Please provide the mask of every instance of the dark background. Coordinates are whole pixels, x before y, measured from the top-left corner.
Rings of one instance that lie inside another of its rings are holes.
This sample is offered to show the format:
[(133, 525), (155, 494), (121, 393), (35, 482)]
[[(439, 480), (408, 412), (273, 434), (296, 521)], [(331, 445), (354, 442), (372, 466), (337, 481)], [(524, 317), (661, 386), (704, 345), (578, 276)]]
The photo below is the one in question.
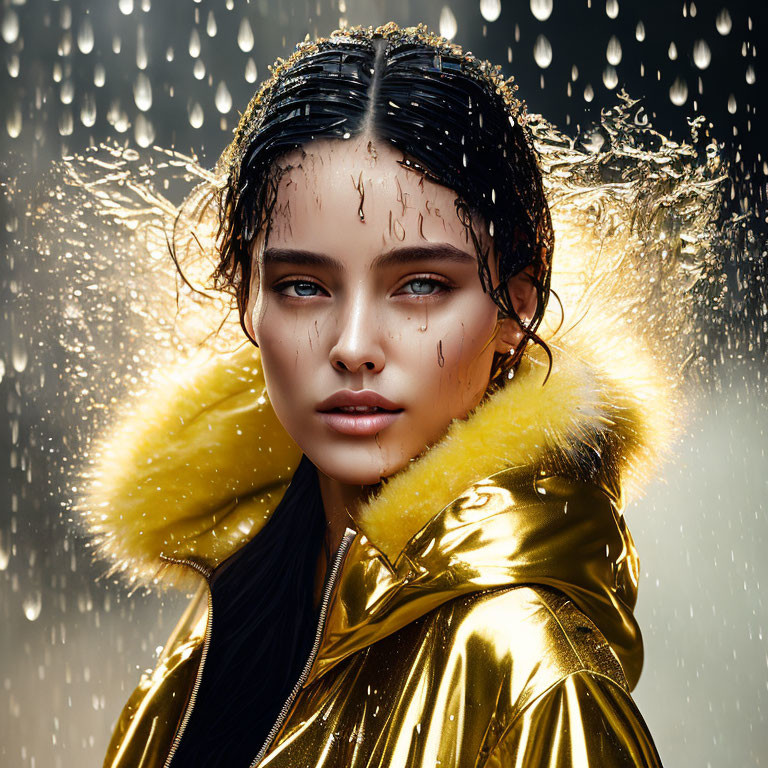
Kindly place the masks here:
[[(656, 129), (678, 141), (689, 139), (689, 119), (702, 114), (733, 168), (726, 203), (733, 212), (752, 212), (756, 227), (765, 222), (766, 152), (764, 139), (766, 6), (763, 2), (666, 2), (555, 0), (548, 19), (537, 20), (528, 1), (501, 0), (501, 13), (492, 21), (494, 2), (382, 0), (254, 1), (164, 0), (3, 0), (0, 18), (2, 46), (0, 152), (4, 182), (17, 192), (2, 199), (0, 402), (7, 415), (0, 436), (0, 759), (2, 766), (99, 766), (112, 724), (141, 670), (149, 666), (184, 604), (184, 596), (129, 595), (124, 586), (95, 578), (104, 571), (60, 512), (70, 496), (61, 468), (73, 460), (67, 440), (78, 404), (61, 400), (61, 351), (37, 341), (61, 319), (39, 312), (32, 329), (18, 299), (34, 307), (35, 293), (63, 290), (46, 272), (27, 239), (23, 198), (14, 185), (17, 174), (44, 183), (52, 161), (108, 139), (143, 148), (152, 143), (195, 154), (209, 167), (227, 143), (238, 117), (276, 56), (286, 56), (303, 36), (326, 35), (340, 24), (425, 23), (437, 31), (448, 31), (455, 21), (455, 41), (514, 76), (529, 107), (576, 136), (616, 102), (620, 87), (643, 101)], [(656, 739), (665, 765), (758, 766), (768, 763), (766, 625), (766, 464), (768, 418), (761, 386), (767, 370), (761, 353), (750, 359), (726, 356), (665, 473), (627, 513), (643, 561), (638, 612), (647, 647), (646, 669), (634, 695)], [(730, 318), (732, 341), (749, 325), (757, 334), (754, 349), (764, 349), (768, 311), (761, 299), (749, 306), (754, 318)], [(551, 44), (552, 62), (543, 69), (533, 55), (540, 34)], [(613, 35), (621, 43), (621, 60), (608, 72), (607, 45)], [(696, 41), (704, 41), (712, 58), (704, 70), (693, 62)], [(237, 40), (244, 21), (252, 28), (253, 45), (245, 52)], [(677, 80), (688, 88), (683, 104), (674, 104), (669, 93)], [(144, 77), (152, 89), (151, 107), (134, 94)], [(766, 276), (764, 257), (753, 277)], [(637, 41), (638, 23), (644, 25), (645, 39)], [(53, 215), (48, 223), (53, 233), (60, 224)]]

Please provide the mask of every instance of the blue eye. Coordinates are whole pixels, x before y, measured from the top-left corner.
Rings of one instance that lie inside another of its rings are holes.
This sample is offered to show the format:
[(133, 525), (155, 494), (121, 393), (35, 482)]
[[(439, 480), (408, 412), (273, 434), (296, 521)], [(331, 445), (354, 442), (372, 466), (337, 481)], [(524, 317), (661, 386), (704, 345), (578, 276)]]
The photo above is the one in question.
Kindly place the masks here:
[[(296, 297), (311, 297), (320, 295), (320, 291), (319, 286), (315, 283), (310, 281), (294, 280), (277, 285), (274, 290), (285, 295)], [(293, 289), (293, 292), (289, 292), (289, 289)]]
[[(414, 295), (423, 296), (435, 294), (438, 288), (444, 288), (441, 284), (434, 280), (423, 278), (418, 278), (410, 281), (403, 286), (403, 292)], [(409, 288), (410, 286), (411, 290), (405, 290)]]

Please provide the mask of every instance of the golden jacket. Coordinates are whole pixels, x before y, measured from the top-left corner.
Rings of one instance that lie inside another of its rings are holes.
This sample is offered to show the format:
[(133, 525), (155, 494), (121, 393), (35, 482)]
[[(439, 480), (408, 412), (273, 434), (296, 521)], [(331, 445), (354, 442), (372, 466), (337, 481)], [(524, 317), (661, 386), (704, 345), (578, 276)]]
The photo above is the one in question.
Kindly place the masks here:
[[(512, 382), (488, 397), (467, 419), (454, 421), (443, 439), (389, 480), (356, 515), (335, 555), (324, 593), (314, 646), (301, 676), (253, 765), (273, 768), (394, 766), (398, 768), (552, 766), (660, 766), (660, 761), (649, 732), (630, 695), (642, 668), (642, 639), (633, 615), (638, 583), (638, 556), (623, 517), (622, 481), (639, 477), (663, 439), (662, 405), (654, 388), (555, 346), (553, 371), (543, 387), (546, 366), (539, 351), (528, 353)], [(100, 550), (131, 582), (197, 586), (197, 593), (165, 647), (154, 671), (143, 676), (118, 720), (103, 764), (110, 768), (169, 766), (195, 702), (210, 638), (210, 599), (206, 581), (214, 568), (255, 536), (279, 501), (301, 456), (270, 409), (256, 351), (245, 347), (229, 357), (216, 357), (165, 380), (139, 402), (102, 443), (87, 499), (86, 522)]]

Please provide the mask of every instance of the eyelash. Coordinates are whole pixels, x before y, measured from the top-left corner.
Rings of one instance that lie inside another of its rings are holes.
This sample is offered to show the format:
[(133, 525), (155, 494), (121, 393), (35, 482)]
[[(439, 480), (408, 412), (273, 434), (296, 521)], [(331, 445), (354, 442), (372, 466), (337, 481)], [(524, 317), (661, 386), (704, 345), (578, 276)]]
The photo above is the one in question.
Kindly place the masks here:
[[(448, 282), (426, 275), (411, 278), (402, 285), (400, 290), (414, 282), (418, 282), (427, 283), (440, 288), (441, 291), (426, 294), (412, 293), (406, 293), (405, 295), (421, 297), (430, 297), (452, 291), (453, 287)], [(313, 286), (323, 290), (315, 281), (308, 279), (295, 279), (283, 281), (277, 284), (273, 287), (273, 291), (289, 298), (312, 298), (322, 294), (315, 294), (311, 296), (294, 296), (284, 293), (284, 290), (289, 287), (298, 285)]]

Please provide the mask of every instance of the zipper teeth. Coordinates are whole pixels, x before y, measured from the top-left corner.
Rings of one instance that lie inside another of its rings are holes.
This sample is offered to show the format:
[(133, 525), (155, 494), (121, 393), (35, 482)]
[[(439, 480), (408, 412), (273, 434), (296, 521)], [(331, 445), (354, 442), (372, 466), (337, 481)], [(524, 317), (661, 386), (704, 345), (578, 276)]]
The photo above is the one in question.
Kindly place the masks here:
[(211, 574), (210, 569), (193, 561), (173, 558), (161, 555), (162, 558), (172, 563), (189, 566), (203, 575), (208, 583), (208, 614), (205, 634), (201, 657), (194, 685), (183, 717), (163, 767), (169, 768), (191, 716), (202, 680), (202, 675), (210, 644), (212, 625), (212, 595), (209, 581)]
[(295, 685), (281, 709), (275, 722), (269, 732), (266, 739), (259, 752), (250, 765), (250, 768), (255, 768), (260, 763), (273, 740), (279, 731), (295, 699), (307, 678), (320, 646), (331, 592), (345, 553), (357, 533), (351, 529), (347, 529), (335, 557), (334, 562), (325, 587), (321, 603), (315, 637), (309, 656)]

